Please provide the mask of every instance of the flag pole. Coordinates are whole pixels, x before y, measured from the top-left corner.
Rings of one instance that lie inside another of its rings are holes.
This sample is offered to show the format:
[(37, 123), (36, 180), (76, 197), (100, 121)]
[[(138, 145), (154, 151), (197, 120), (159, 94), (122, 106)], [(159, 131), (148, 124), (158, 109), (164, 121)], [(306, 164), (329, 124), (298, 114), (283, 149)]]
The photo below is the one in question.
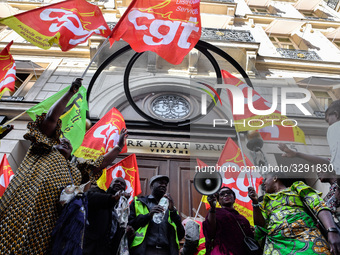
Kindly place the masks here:
[[(236, 130), (237, 135), (239, 148), (240, 148), (243, 161), (245, 168), (246, 170), (247, 168), (247, 166), (243, 150), (242, 145), (240, 139), (239, 131), (238, 133)], [(253, 186), (253, 184), (251, 180), (250, 182), (250, 186), (254, 187)]]
[(27, 112), (25, 111), (23, 112), (17, 116), (6, 122), (4, 125), (5, 126), (9, 124), (15, 120), (19, 118), (25, 114)]
[(203, 196), (202, 196), (199, 206), (196, 212), (194, 220), (196, 220), (197, 217), (199, 213), (200, 208), (201, 208)]
[[(244, 164), (245, 170), (247, 166), (243, 150), (241, 143), (240, 138), (239, 132), (236, 130), (236, 126), (235, 129), (237, 135), (238, 145), (240, 149), (242, 158)], [(234, 124), (235, 122), (233, 117), (233, 113), (231, 113), (231, 118), (233, 122)], [(231, 107), (231, 101), (228, 95), (229, 106), (230, 105)], [(253, 187), (252, 181), (250, 181), (250, 185)]]
[(108, 37), (107, 37), (103, 43), (97, 51), (91, 60), (89, 64), (85, 70), (81, 77), (83, 79), (85, 76), (90, 67), (91, 66), (95, 59), (104, 47), (105, 47), (109, 40), (110, 36)]
[[(89, 64), (83, 73), (81, 77), (83, 79), (85, 76), (90, 67), (95, 59), (104, 47), (105, 47), (109, 40), (110, 36), (106, 38), (103, 43), (97, 51), (91, 60)], [(6, 125), (10, 124), (10, 123), (24, 115), (27, 112), (25, 111), (23, 112), (17, 116), (10, 120), (5, 123), (4, 125)]]

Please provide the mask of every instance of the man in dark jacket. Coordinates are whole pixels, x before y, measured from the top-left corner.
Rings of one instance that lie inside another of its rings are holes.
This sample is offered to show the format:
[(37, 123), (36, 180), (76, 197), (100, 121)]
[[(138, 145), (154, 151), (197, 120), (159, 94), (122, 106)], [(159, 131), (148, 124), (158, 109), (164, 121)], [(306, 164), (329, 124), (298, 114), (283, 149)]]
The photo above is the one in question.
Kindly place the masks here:
[[(135, 236), (130, 246), (130, 254), (133, 255), (178, 255), (179, 251), (179, 241), (183, 238), (185, 233), (184, 228), (181, 223), (181, 219), (174, 205), (174, 202), (169, 194), (165, 194), (169, 180), (168, 176), (162, 175), (152, 176), (150, 180), (150, 186), (152, 191), (151, 195), (142, 197), (135, 197), (133, 202), (131, 203), (130, 208), (129, 224), (135, 229)], [(157, 204), (163, 196), (169, 199), (169, 204), (166, 210), (162, 221), (160, 224), (156, 224), (153, 220), (153, 215), (156, 213), (163, 213), (164, 211), (163, 207)]]
[[(88, 223), (85, 230), (84, 244), (83, 255), (116, 255), (121, 239), (124, 233), (125, 229), (121, 228), (117, 220), (117, 215), (114, 210), (114, 207), (122, 195), (129, 199), (130, 194), (124, 192), (126, 188), (126, 182), (121, 176), (112, 181), (107, 191), (102, 190), (98, 187), (94, 187), (89, 190), (87, 194), (88, 200)], [(128, 226), (127, 231), (131, 230)]]

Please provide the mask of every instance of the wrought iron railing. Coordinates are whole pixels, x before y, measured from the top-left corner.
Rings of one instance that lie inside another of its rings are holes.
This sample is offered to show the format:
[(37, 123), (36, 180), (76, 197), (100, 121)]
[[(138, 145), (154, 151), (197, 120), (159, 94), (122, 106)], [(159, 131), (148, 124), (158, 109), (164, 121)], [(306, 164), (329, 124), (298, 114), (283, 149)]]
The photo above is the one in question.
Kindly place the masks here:
[(280, 54), (282, 57), (287, 58), (293, 59), (308, 60), (322, 60), (317, 53), (313, 51), (301, 50), (287, 49), (281, 48), (277, 48), (277, 50)]
[(233, 0), (202, 0), (202, 2), (215, 2), (230, 3), (235, 3), (235, 1)]
[(268, 16), (281, 17), (281, 15), (279, 14), (270, 13), (264, 12), (253, 12), (253, 14), (257, 15)]
[(336, 8), (338, 4), (339, 0), (326, 0), (324, 1), (328, 3), (327, 4), (330, 8), (335, 9), (336, 9)]
[(229, 41), (254, 42), (256, 42), (255, 41), (250, 31), (240, 30), (223, 29), (209, 28), (202, 28), (202, 33), (201, 38), (204, 39), (212, 40)]
[(311, 20), (323, 20), (330, 21), (334, 21), (334, 19), (332, 18), (327, 18), (319, 17), (305, 16), (306, 19)]

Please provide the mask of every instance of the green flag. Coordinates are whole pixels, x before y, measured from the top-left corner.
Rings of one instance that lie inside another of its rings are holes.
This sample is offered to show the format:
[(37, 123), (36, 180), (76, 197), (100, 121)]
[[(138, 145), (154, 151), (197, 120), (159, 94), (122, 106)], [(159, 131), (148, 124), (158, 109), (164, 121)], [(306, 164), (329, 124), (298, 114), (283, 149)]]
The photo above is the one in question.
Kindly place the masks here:
[[(64, 112), (60, 118), (62, 121), (62, 137), (69, 139), (72, 145), (73, 149), (72, 153), (80, 146), (83, 140), (86, 130), (86, 112), (88, 109), (86, 98), (86, 90), (82, 85), (76, 94), (71, 98), (66, 107)], [(26, 111), (29, 116), (34, 120), (36, 119), (36, 115), (40, 115), (43, 113), (47, 113), (51, 106), (65, 94), (69, 90), (70, 85), (62, 90), (38, 104), (32, 107)]]

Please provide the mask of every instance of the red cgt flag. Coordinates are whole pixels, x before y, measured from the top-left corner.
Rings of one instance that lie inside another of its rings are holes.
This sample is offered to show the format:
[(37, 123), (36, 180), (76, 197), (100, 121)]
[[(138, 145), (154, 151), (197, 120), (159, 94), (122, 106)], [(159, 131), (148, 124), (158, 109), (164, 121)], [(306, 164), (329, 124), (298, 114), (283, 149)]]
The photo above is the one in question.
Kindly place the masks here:
[[(293, 141), (303, 143), (305, 143), (305, 136), (303, 131), (297, 126), (293, 126), (296, 123), (291, 123), (285, 115), (282, 115), (280, 111), (276, 110), (272, 113), (267, 115), (256, 115), (251, 112), (249, 108), (247, 103), (248, 99), (248, 92), (249, 86), (228, 72), (222, 69), (222, 75), (225, 84), (228, 84), (236, 86), (242, 90), (244, 98), (246, 99), (244, 103), (244, 115), (233, 115), (235, 123), (241, 123), (239, 124), (235, 124), (235, 128), (237, 132), (245, 131), (250, 130), (258, 130), (264, 140), (289, 141)], [(254, 108), (258, 110), (267, 110), (271, 108), (271, 103), (266, 100), (257, 92), (254, 89), (252, 92), (252, 100)], [(231, 107), (233, 107), (233, 98), (231, 93), (228, 89), (228, 91)], [(286, 122), (285, 127), (281, 125), (284, 120)], [(262, 126), (264, 128), (259, 129), (258, 126)], [(290, 124), (292, 127), (289, 127)]]
[(14, 44), (12, 40), (0, 53), (0, 99), (2, 95), (6, 90), (14, 91), (15, 87), (15, 83), (16, 67), (15, 62), (11, 54), (9, 53), (11, 45)]
[(176, 65), (181, 63), (184, 58), (196, 44), (200, 38), (201, 34), (200, 6), (200, 0), (166, 0), (162, 2), (155, 0), (133, 0), (117, 24), (114, 28), (110, 37), (110, 41), (111, 45), (122, 38), (137, 52), (152, 51), (156, 53), (170, 63)]
[(69, 0), (35, 9), (6, 18), (0, 19), (0, 23), (4, 24), (11, 28), (28, 41), (37, 46), (43, 49), (49, 49), (54, 43), (58, 44), (62, 51), (67, 51), (73, 48), (77, 45), (85, 42), (93, 33), (104, 37), (108, 37), (111, 31), (108, 26), (98, 6), (93, 5), (84, 0)]
[[(76, 157), (80, 157), (86, 159), (97, 159), (99, 155), (103, 155), (113, 148), (118, 142), (120, 133), (123, 128), (126, 128), (125, 121), (121, 113), (117, 109), (113, 107), (110, 111), (105, 114), (92, 128), (85, 133), (84, 139), (81, 145), (74, 154)], [(126, 144), (122, 149), (122, 153), (128, 152)]]
[(8, 161), (7, 158), (6, 154), (5, 153), (0, 164), (0, 198), (1, 198), (9, 184), (11, 180), (14, 176), (14, 174)]
[(101, 177), (97, 182), (98, 186), (106, 191), (108, 189), (113, 179), (117, 177), (123, 177), (125, 180), (127, 185), (126, 190), (131, 196), (129, 200), (130, 204), (133, 199), (133, 197), (139, 195), (141, 192), (141, 187), (140, 183), (138, 167), (136, 158), (136, 154), (132, 154), (122, 160), (108, 169), (105, 169)]
[(217, 165), (220, 166), (221, 171), (223, 180), (223, 186), (227, 186), (233, 190), (236, 194), (236, 198), (234, 206), (237, 211), (241, 214), (247, 218), (251, 225), (254, 225), (253, 220), (253, 214), (252, 203), (248, 195), (248, 187), (250, 186), (254, 187), (256, 192), (258, 193), (258, 189), (263, 180), (261, 176), (255, 169), (253, 165), (249, 159), (245, 156), (246, 167), (245, 167), (240, 148), (236, 144), (230, 137), (227, 140), (219, 159)]

